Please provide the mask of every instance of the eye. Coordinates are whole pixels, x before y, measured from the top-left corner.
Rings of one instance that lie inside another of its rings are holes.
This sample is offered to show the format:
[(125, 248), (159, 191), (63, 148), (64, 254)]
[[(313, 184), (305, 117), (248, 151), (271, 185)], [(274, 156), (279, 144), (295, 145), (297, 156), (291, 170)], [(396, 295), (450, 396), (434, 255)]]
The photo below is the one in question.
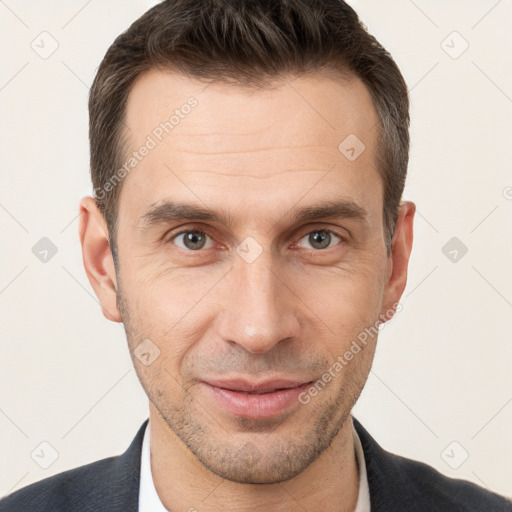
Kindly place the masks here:
[[(169, 237), (166, 243), (172, 243), (185, 251), (194, 252), (198, 252), (202, 250), (211, 248), (214, 244), (213, 239), (205, 232), (199, 229), (190, 228), (181, 231)], [(343, 237), (328, 229), (318, 229), (309, 232), (305, 236), (301, 237), (295, 246), (297, 246), (318, 251), (327, 249), (332, 247), (343, 241)], [(304, 240), (309, 246), (303, 247), (300, 243)]]
[[(210, 238), (205, 232), (198, 230), (184, 230), (170, 237), (168, 241), (174, 243), (179, 247), (185, 250), (192, 251), (197, 251), (202, 249), (206, 249), (210, 248), (213, 244), (213, 242)], [(206, 246), (208, 241), (207, 239), (210, 239), (211, 246)], [(182, 245), (174, 241), (176, 240), (181, 240)]]
[(309, 233), (301, 238), (300, 240), (304, 240), (312, 246), (310, 247), (306, 247), (307, 249), (311, 248), (321, 250), (331, 247), (331, 242), (338, 240), (338, 242), (343, 240), (343, 238), (332, 231), (328, 230), (314, 230)]

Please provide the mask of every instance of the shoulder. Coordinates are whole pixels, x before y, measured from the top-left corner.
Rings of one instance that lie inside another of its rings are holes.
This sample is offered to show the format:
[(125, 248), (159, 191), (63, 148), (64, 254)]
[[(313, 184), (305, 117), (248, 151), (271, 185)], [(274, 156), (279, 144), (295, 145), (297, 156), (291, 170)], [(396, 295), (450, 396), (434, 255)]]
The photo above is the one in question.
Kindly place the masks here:
[(111, 512), (136, 512), (138, 508), (138, 498), (140, 479), (140, 461), (143, 436), (149, 420), (145, 420), (127, 449), (123, 454), (110, 457), (68, 470), (29, 485), (15, 492), (0, 500), (0, 512), (98, 512), (102, 511)]
[(399, 456), (390, 454), (395, 466), (410, 492), (422, 503), (425, 510), (434, 510), (434, 507), (441, 507), (442, 511), (473, 512), (512, 512), (512, 502), (506, 498), (466, 480), (447, 477), (432, 467), (424, 463)]
[(372, 510), (374, 503), (378, 511), (391, 511), (404, 510), (418, 512), (426, 512), (442, 510), (444, 512), (512, 512), (512, 501), (466, 480), (447, 477), (432, 467), (422, 462), (406, 458), (386, 451), (374, 440), (357, 419), (353, 418), (353, 422), (362, 444), (365, 458)]
[(89, 464), (65, 471), (31, 484), (15, 492), (0, 500), (0, 512), (19, 512), (60, 511), (77, 510), (81, 507), (86, 508), (84, 500), (88, 500), (90, 495), (94, 493), (98, 486), (113, 469), (118, 456), (93, 462)]

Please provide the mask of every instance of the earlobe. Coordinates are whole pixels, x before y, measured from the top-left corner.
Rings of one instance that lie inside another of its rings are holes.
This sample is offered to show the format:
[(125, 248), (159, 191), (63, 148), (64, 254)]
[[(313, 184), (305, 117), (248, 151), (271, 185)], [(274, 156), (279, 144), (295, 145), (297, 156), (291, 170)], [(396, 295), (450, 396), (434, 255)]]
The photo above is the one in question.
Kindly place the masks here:
[(111, 321), (118, 322), (122, 321), (116, 298), (117, 282), (113, 259), (108, 238), (108, 226), (93, 197), (87, 196), (80, 201), (80, 215), (79, 234), (82, 247), (83, 264), (89, 280), (100, 302), (104, 316)]
[(385, 285), (381, 316), (386, 316), (388, 321), (393, 315), (388, 315), (391, 310), (395, 309), (401, 297), (406, 286), (409, 259), (412, 250), (413, 236), (413, 221), (416, 208), (415, 204), (409, 201), (401, 202), (398, 218), (392, 243), (392, 248), (388, 263), (387, 279)]

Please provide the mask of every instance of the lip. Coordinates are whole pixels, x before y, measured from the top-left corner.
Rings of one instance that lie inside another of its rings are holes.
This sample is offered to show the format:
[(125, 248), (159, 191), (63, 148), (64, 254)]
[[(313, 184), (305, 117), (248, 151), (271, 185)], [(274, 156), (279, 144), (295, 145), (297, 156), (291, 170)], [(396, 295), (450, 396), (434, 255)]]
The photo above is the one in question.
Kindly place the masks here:
[(299, 407), (298, 395), (311, 385), (312, 380), (307, 382), (287, 379), (274, 379), (257, 382), (252, 382), (244, 379), (212, 380), (203, 381), (207, 390), (221, 408), (234, 415), (254, 419), (270, 418), (282, 414), (294, 406)]

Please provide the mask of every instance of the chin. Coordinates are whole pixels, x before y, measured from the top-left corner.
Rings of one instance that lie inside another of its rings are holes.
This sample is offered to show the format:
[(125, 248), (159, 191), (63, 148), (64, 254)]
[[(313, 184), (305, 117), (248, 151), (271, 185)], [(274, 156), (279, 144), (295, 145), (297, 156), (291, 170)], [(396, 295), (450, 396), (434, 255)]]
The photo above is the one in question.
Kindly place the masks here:
[(250, 463), (243, 457), (237, 460), (236, 458), (238, 454), (235, 454), (232, 460), (204, 460), (199, 456), (195, 455), (205, 467), (213, 473), (222, 478), (236, 483), (245, 484), (276, 484), (288, 481), (302, 472), (309, 464), (300, 463), (296, 459), (292, 465), (287, 461), (277, 458), (269, 461), (267, 456), (263, 462), (260, 458), (257, 462)]

